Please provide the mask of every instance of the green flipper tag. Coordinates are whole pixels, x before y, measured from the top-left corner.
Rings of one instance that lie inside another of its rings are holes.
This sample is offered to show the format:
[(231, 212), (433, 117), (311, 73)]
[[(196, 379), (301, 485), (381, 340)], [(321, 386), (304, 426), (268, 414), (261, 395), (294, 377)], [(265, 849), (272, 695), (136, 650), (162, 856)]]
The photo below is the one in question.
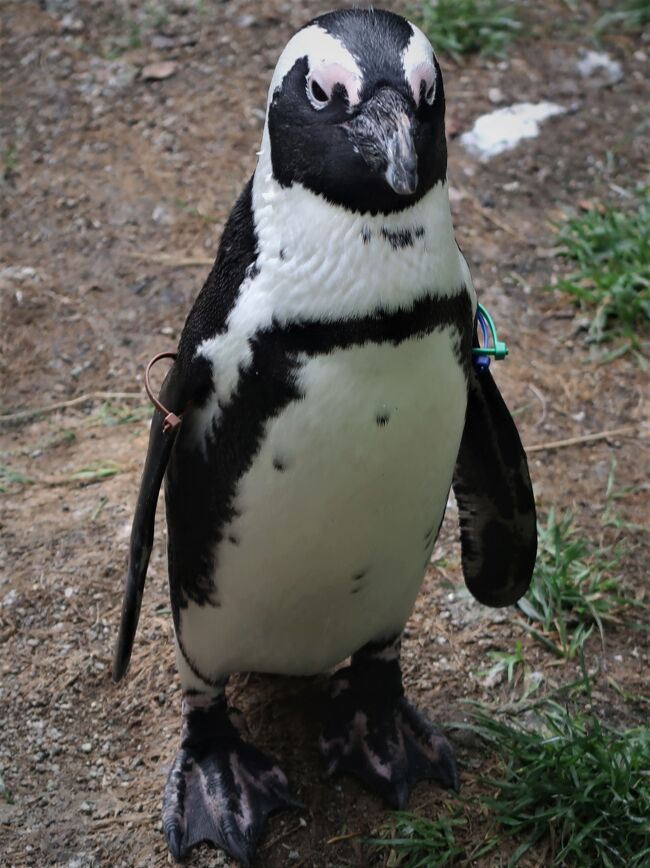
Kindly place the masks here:
[(498, 361), (503, 359), (508, 355), (509, 351), (505, 342), (499, 340), (497, 330), (494, 321), (485, 307), (479, 303), (477, 309), (476, 321), (481, 328), (483, 339), (483, 346), (472, 347), (473, 361), (476, 367), (480, 370), (486, 370), (489, 366), (491, 357)]

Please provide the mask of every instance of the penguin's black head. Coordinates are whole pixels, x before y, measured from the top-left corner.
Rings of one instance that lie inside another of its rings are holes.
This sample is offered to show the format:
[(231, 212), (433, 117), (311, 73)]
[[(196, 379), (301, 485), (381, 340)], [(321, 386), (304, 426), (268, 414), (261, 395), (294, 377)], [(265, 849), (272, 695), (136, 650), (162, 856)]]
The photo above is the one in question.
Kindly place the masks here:
[(445, 105), (441, 71), (428, 40), (419, 29), (398, 15), (378, 10), (358, 9), (328, 13), (315, 19), (292, 38), (277, 63), (269, 95), (267, 118), (273, 175), (283, 187), (298, 182), (331, 202), (357, 212), (390, 213), (406, 209), (446, 176)]

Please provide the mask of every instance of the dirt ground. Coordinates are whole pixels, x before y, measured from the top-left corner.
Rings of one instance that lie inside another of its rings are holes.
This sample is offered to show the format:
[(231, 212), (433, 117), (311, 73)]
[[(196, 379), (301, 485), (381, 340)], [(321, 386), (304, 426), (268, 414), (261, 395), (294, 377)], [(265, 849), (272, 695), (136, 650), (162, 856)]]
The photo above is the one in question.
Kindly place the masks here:
[[(122, 0), (0, 2), (1, 141), (2, 414), (2, 486), (0, 609), (0, 777), (0, 864), (16, 866), (160, 866), (169, 862), (161, 830), (160, 803), (166, 772), (177, 746), (180, 714), (166, 583), (165, 531), (161, 508), (134, 657), (127, 680), (116, 686), (109, 679), (131, 523), (150, 416), (142, 391), (143, 364), (156, 352), (172, 348), (215, 252), (224, 219), (255, 163), (263, 122), (265, 94), (277, 56), (292, 32), (325, 7), (316, 3), (171, 0), (156, 6)], [(495, 317), (512, 353), (495, 374), (531, 451), (531, 468), (540, 510), (571, 508), (585, 534), (612, 542), (620, 531), (601, 525), (608, 475), (616, 459), (617, 512), (627, 521), (647, 525), (648, 432), (647, 374), (632, 354), (603, 365), (585, 341), (584, 317), (561, 295), (542, 290), (564, 266), (554, 255), (553, 220), (588, 203), (623, 202), (622, 193), (649, 176), (650, 142), (648, 123), (650, 40), (628, 36), (609, 37), (606, 47), (625, 72), (616, 85), (578, 77), (574, 65), (588, 48), (596, 5), (552, 2), (522, 5), (528, 28), (503, 63), (474, 57), (461, 65), (443, 58), (450, 135), (450, 184), (458, 240), (470, 260), (478, 292)], [(316, 749), (322, 680), (253, 676), (234, 677), (231, 688), (258, 745), (277, 756), (306, 807), (272, 819), (257, 862), (258, 866), (357, 866), (380, 863), (362, 840), (387, 817), (383, 807), (352, 780), (324, 781)], [(575, 677), (576, 666), (558, 664), (526, 635), (513, 611), (487, 611), (462, 592), (456, 516), (450, 510), (404, 643), (405, 688), (422, 709), (441, 722), (467, 719), (463, 698), (505, 703), (509, 687), (484, 684), (488, 650), (509, 650), (523, 640), (527, 659), (551, 687)], [(590, 660), (600, 665), (594, 696), (597, 713), (618, 724), (641, 723), (645, 708), (613, 691), (609, 675), (633, 694), (643, 690), (650, 660), (648, 634), (621, 627), (609, 631), (604, 651), (595, 637), (589, 643)], [(544, 124), (540, 136), (485, 164), (466, 154), (456, 136), (497, 101), (556, 101), (570, 110)], [(489, 818), (471, 802), (492, 762), (474, 740), (452, 730), (461, 765), (471, 850), (486, 834)], [(647, 534), (637, 531), (624, 565), (626, 591), (640, 599), (646, 592)], [(421, 784), (412, 801), (414, 810), (435, 817), (449, 797), (434, 785)], [(565, 448), (546, 448), (552, 441), (615, 429), (620, 433)], [(189, 865), (226, 865), (224, 856), (200, 847)], [(481, 864), (501, 865), (507, 853), (499, 851)], [(527, 864), (545, 864), (539, 849)]]

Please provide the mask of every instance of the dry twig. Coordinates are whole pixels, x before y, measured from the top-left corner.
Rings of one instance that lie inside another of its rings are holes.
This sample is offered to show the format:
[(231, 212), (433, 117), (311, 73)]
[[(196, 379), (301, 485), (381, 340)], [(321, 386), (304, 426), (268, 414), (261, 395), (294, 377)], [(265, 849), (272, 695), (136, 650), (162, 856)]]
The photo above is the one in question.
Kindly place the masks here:
[(526, 447), (526, 451), (528, 454), (536, 452), (545, 451), (606, 439), (610, 437), (626, 435), (635, 432), (637, 426), (632, 425), (622, 427), (569, 438)]
[(30, 408), (12, 413), (8, 414), (0, 415), (0, 426), (4, 424), (9, 424), (70, 407), (90, 401), (95, 400), (143, 400), (143, 394), (139, 392), (116, 392), (97, 391), (84, 394), (74, 398), (58, 402), (38, 408)]

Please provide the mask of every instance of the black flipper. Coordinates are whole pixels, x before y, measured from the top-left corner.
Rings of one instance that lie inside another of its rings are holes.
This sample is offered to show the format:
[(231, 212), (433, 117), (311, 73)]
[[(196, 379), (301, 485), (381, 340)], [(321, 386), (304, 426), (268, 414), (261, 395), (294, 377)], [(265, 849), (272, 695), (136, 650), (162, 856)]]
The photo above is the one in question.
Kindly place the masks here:
[(458, 504), (461, 533), (462, 563), (466, 585), (474, 597), (483, 604), (495, 607), (511, 605), (524, 595), (530, 584), (536, 557), (537, 537), (535, 502), (525, 453), (515, 424), (489, 370), (477, 371), (472, 365), (469, 381), (467, 414), (452, 486)]
[[(177, 359), (166, 377), (160, 392), (160, 400), (165, 407), (177, 415), (186, 412), (181, 427), (186, 435), (192, 423), (190, 409), (203, 407), (213, 389), (213, 373), (211, 363), (203, 356), (196, 354), (197, 347), (205, 340), (225, 330), (228, 315), (235, 303), (242, 283), (254, 266), (257, 246), (252, 211), (252, 177), (238, 200), (225, 227), (215, 263), (187, 318), (179, 343)], [(113, 662), (113, 679), (119, 682), (127, 669), (137, 626), (147, 569), (153, 538), (155, 511), (160, 488), (176, 441), (180, 448), (184, 433), (178, 438), (179, 427), (162, 432), (163, 415), (156, 410), (153, 416), (149, 443), (131, 535), (129, 568), (125, 589), (120, 629)], [(172, 588), (172, 608), (178, 579), (170, 564), (170, 576)]]
[[(114, 654), (112, 670), (113, 680), (117, 682), (122, 679), (128, 667), (139, 617), (147, 570), (153, 541), (155, 513), (160, 489), (178, 430), (177, 426), (163, 433), (163, 415), (157, 408), (153, 414), (150, 430), (148, 449), (141, 480), (130, 540), (130, 556), (122, 606), (120, 627)], [(170, 370), (161, 388), (160, 399), (164, 406), (178, 414), (183, 410), (178, 366), (176, 363)]]

